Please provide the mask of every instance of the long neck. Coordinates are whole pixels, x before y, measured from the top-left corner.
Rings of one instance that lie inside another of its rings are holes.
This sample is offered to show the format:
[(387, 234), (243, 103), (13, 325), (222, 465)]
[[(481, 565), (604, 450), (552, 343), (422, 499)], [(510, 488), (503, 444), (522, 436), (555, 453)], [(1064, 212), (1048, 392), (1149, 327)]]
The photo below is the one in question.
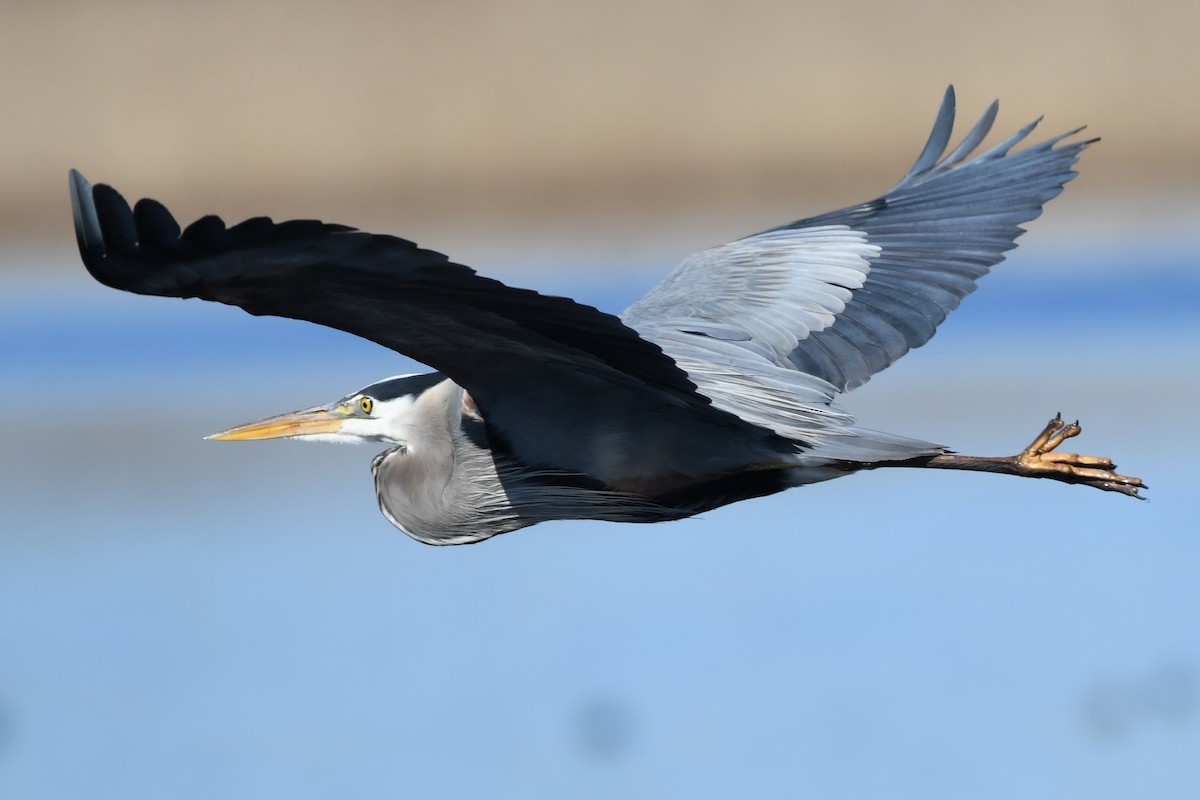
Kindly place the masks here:
[(406, 444), (380, 454), (372, 464), (381, 511), (395, 526), (419, 541), (430, 544), (458, 544), (472, 542), (524, 526), (505, 499), (482, 424), (462, 414), (463, 390), (449, 380), (419, 395), (405, 419)]

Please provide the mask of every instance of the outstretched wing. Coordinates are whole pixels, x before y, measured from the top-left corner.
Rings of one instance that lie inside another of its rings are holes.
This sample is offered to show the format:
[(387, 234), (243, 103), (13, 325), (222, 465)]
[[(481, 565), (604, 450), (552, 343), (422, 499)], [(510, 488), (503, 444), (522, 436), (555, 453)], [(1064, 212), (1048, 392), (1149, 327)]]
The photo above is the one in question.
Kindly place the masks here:
[(570, 300), (507, 286), (403, 239), (315, 221), (276, 222), (256, 217), (229, 228), (216, 216), (205, 216), (182, 231), (164, 205), (144, 198), (131, 209), (117, 191), (103, 184), (92, 187), (77, 171), (70, 172), (77, 240), (86, 269), (104, 285), (142, 294), (211, 300), (238, 306), (255, 315), (273, 315), (309, 321), (346, 331), (396, 350), (442, 372), (469, 391), (493, 430), (527, 463), (582, 472), (609, 483), (722, 472), (726, 465), (707, 437), (769, 441), (772, 436), (714, 408), (670, 358), (615, 317)]
[(701, 391), (711, 394), (704, 364), (728, 365), (731, 359), (800, 372), (790, 380), (813, 391), (850, 391), (932, 337), (937, 327), (1024, 232), (1020, 225), (1039, 216), (1043, 205), (1061, 192), (1081, 151), (1094, 140), (1061, 143), (1075, 131), (1014, 153), (1010, 151), (1036, 127), (1036, 121), (995, 147), (968, 161), (990, 130), (999, 106), (994, 102), (957, 148), (944, 157), (955, 118), (955, 96), (952, 86), (947, 90), (927, 144), (908, 174), (891, 191), (869, 203), (807, 219), (692, 255), (622, 315), (624, 321), (688, 367), (688, 372)]

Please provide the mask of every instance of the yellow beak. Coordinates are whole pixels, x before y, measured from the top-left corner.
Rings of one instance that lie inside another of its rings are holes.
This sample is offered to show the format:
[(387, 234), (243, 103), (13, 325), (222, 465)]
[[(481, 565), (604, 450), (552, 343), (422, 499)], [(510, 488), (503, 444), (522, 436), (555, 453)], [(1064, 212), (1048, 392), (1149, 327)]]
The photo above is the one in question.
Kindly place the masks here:
[(239, 426), (205, 437), (206, 439), (228, 441), (261, 440), (319, 434), (338, 433), (345, 418), (344, 414), (321, 407), (284, 414)]

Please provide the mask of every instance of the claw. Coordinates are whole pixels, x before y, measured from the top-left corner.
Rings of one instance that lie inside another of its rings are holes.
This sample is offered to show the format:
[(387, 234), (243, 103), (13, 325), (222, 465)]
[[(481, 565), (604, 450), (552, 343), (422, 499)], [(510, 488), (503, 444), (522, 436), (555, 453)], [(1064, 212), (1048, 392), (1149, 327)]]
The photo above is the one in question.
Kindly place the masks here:
[(1054, 418), (1049, 421), (1044, 429), (1024, 451), (1025, 454), (1040, 453), (1047, 449), (1053, 449), (1053, 447), (1047, 448), (1046, 446), (1054, 433), (1061, 429), (1063, 425), (1060, 412)]

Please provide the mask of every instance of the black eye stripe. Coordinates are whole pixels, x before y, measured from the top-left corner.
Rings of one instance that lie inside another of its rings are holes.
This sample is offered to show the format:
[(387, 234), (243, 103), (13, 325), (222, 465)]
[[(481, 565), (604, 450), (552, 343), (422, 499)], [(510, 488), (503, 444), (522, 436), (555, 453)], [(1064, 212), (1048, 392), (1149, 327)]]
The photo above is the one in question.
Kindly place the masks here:
[(378, 401), (392, 400), (407, 395), (415, 396), (420, 394), (445, 380), (445, 376), (439, 373), (428, 373), (428, 374), (389, 378), (364, 387), (354, 394), (361, 395), (367, 395)]

